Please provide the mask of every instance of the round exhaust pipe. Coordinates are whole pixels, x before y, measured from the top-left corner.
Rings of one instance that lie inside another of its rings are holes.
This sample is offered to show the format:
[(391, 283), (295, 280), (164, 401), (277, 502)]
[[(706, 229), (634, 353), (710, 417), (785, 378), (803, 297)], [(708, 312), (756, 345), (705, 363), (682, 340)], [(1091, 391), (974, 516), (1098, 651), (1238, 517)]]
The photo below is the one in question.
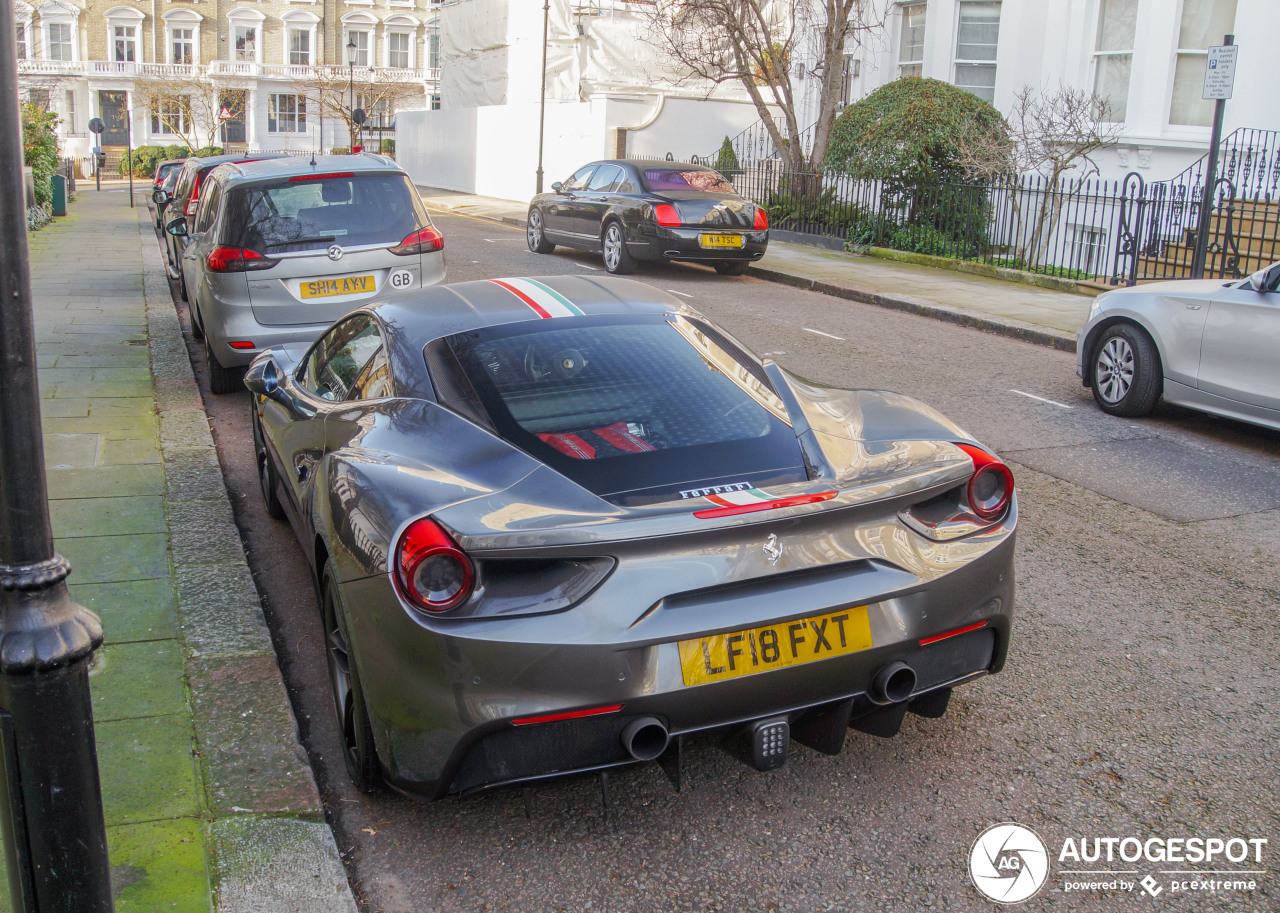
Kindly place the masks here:
[(917, 679), (916, 674), (912, 668), (902, 661), (893, 661), (877, 671), (872, 679), (870, 693), (871, 698), (878, 703), (885, 704), (899, 703), (908, 699), (915, 688)]
[(640, 717), (629, 722), (621, 734), (621, 742), (629, 754), (638, 761), (651, 761), (657, 759), (667, 748), (669, 741), (669, 735), (666, 725), (654, 717)]

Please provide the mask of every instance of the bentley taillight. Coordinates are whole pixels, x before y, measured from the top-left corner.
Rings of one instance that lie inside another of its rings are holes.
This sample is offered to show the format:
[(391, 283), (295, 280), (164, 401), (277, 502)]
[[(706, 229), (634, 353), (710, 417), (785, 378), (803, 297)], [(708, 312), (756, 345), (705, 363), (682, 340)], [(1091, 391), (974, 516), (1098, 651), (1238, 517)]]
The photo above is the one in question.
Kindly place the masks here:
[(395, 554), (395, 582), (402, 597), (421, 610), (433, 613), (443, 612), (460, 605), (471, 593), (474, 580), (474, 570), (470, 560), (439, 525), (429, 518), (422, 518), (410, 524), (400, 538)]
[(682, 223), (679, 215), (675, 207), (670, 204), (660, 204), (654, 207), (655, 217), (658, 225), (664, 227), (679, 227)]
[(754, 218), (753, 227), (754, 230), (766, 230), (768, 227), (768, 220), (766, 211), (762, 208), (757, 207)]

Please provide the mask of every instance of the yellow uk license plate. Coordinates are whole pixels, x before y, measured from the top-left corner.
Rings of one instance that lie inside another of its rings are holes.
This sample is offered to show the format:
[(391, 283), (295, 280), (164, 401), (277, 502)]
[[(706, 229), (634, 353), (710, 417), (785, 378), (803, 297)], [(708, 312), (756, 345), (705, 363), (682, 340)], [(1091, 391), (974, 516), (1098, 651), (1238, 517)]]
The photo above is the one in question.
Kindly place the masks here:
[(686, 686), (700, 685), (758, 673), (866, 650), (873, 646), (866, 605), (819, 616), (751, 629), (678, 642), (683, 679)]
[(300, 297), (305, 299), (345, 295), (361, 293), (372, 293), (376, 291), (375, 277), (371, 275), (360, 275), (328, 279), (324, 279), (302, 282), (300, 288)]
[(712, 234), (704, 233), (700, 235), (700, 245), (705, 248), (741, 248), (743, 245), (742, 236), (734, 234)]

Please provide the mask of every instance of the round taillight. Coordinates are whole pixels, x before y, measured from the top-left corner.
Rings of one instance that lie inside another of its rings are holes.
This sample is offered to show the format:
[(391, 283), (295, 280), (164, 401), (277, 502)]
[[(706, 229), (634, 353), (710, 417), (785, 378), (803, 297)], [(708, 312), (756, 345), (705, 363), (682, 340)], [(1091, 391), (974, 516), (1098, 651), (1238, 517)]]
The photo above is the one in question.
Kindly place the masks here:
[(1014, 481), (1011, 471), (995, 456), (980, 448), (964, 444), (957, 444), (973, 461), (975, 470), (967, 485), (966, 493), (971, 509), (983, 521), (993, 521), (998, 519), (1008, 507), (1014, 491)]
[(453, 608), (465, 601), (472, 591), (474, 572), (471, 562), (439, 525), (426, 517), (413, 522), (401, 536), (396, 552), (396, 581), (401, 595), (418, 608), (430, 612), (442, 612)]

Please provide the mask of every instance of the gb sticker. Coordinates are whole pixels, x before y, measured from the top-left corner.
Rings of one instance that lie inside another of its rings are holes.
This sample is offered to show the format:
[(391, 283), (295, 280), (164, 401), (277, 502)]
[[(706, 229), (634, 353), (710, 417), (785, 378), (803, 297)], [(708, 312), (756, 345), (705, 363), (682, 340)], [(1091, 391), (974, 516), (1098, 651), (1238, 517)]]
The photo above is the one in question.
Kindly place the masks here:
[(388, 283), (392, 289), (400, 290), (407, 289), (413, 286), (414, 282), (414, 277), (411, 271), (407, 269), (396, 269), (389, 274)]

